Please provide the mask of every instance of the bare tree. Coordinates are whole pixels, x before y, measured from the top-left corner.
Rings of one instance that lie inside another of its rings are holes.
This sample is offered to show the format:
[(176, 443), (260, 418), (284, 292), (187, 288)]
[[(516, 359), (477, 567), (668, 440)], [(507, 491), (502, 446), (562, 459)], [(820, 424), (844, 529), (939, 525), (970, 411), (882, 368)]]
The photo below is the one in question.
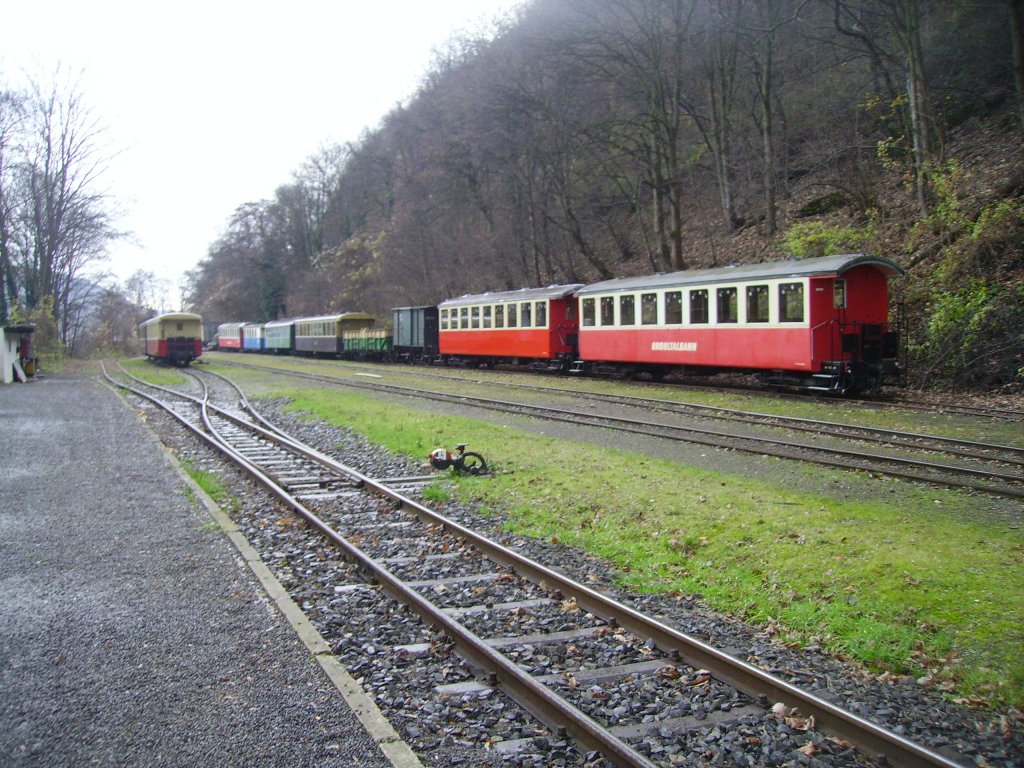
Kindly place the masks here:
[(615, 86), (611, 105), (621, 124), (612, 126), (607, 139), (612, 145), (619, 144), (617, 151), (631, 151), (643, 167), (652, 196), (651, 207), (662, 262), (674, 269), (686, 269), (682, 245), (684, 179), (684, 157), (681, 146), (685, 118), (683, 64), (689, 41), (690, 27), (695, 7), (693, 0), (607, 0), (600, 4), (577, 3), (580, 12), (591, 21), (591, 37), (582, 41), (574, 53), (592, 67), (594, 78)]
[(9, 318), (17, 301), (18, 283), (15, 266), (16, 192), (14, 169), (19, 133), (24, 116), (23, 97), (11, 91), (0, 90), (0, 321)]
[[(928, 175), (930, 166), (936, 155), (935, 138), (941, 143), (941, 125), (934, 111), (926, 72), (921, 32), (924, 16), (921, 0), (835, 0), (835, 24), (840, 32), (861, 43), (869, 53), (875, 66), (880, 69), (894, 68), (903, 73), (907, 117), (905, 125), (911, 147), (915, 177), (915, 194), (921, 217), (928, 217)], [(895, 90), (887, 72), (885, 77), (889, 90)]]
[(67, 343), (70, 330), (67, 323), (74, 283), (84, 267), (103, 258), (108, 244), (119, 236), (113, 225), (112, 201), (100, 187), (100, 179), (109, 161), (100, 144), (101, 130), (90, 114), (76, 85), (61, 86), (58, 74), (48, 91), (34, 84), (26, 105), (24, 152), (15, 174), (18, 215), (17, 227), (21, 230), (16, 261), (27, 306), (34, 307), (47, 295), (53, 298), (54, 316), (62, 342)]
[(1009, 13), (1010, 28), (1013, 56), (1013, 65), (1018, 104), (1018, 115), (1021, 132), (1024, 133), (1024, 0), (1006, 0)]

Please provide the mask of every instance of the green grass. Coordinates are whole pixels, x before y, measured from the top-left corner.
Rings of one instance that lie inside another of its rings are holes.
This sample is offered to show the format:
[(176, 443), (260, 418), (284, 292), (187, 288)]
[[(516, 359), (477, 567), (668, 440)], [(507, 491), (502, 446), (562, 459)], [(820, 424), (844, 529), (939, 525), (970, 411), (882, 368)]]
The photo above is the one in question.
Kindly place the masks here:
[[(217, 474), (195, 468), (189, 460), (182, 458), (181, 462), (186, 472), (201, 489), (220, 506), (229, 510), (237, 509), (238, 501), (230, 493), (221, 481)], [(218, 525), (213, 522), (214, 527)]]
[[(181, 387), (187, 383), (187, 375), (179, 369), (158, 365), (144, 358), (132, 358), (120, 360), (124, 368), (133, 375), (149, 383), (167, 387)], [(108, 366), (107, 370), (111, 376), (117, 378), (119, 372), (115, 366)]]
[[(682, 388), (670, 385), (652, 385), (639, 388), (633, 383), (591, 378), (575, 379), (547, 376), (531, 376), (503, 371), (440, 369), (441, 374), (453, 377), (450, 381), (428, 375), (418, 376), (415, 368), (281, 357), (268, 357), (257, 360), (258, 364), (285, 372), (297, 370), (350, 379), (354, 372), (370, 369), (378, 372), (391, 383), (484, 396), (495, 396), (495, 386), (505, 391), (509, 399), (529, 401), (538, 397), (523, 391), (518, 385), (529, 385), (578, 391), (646, 397), (677, 402), (758, 412), (781, 416), (830, 421), (949, 437), (975, 440), (1024, 447), (1024, 433), (1017, 422), (989, 421), (979, 435), (979, 419), (942, 413), (904, 411), (882, 408), (876, 409), (859, 402), (825, 397), (783, 398), (733, 392)], [(251, 374), (243, 368), (216, 366), (218, 360), (237, 361), (239, 357), (230, 353), (210, 353), (207, 361), (212, 369), (241, 381), (247, 378), (257, 381), (266, 374)], [(426, 373), (438, 373), (437, 368)]]
[(975, 514), (980, 502), (964, 494), (892, 482), (892, 502), (841, 501), (822, 495), (793, 492), (767, 482), (686, 467), (673, 462), (543, 436), (476, 420), (434, 414), (332, 389), (313, 388), (274, 393), (293, 400), (293, 409), (334, 424), (348, 426), (372, 441), (423, 462), (432, 448), (464, 442), (484, 454), (498, 473), (492, 478), (458, 478), (450, 488), (432, 490), (440, 499), (447, 493), (479, 501), (484, 508), (505, 512), (513, 531), (582, 548), (614, 563), (623, 584), (636, 590), (700, 595), (708, 605), (777, 632), (785, 642), (818, 645), (877, 670), (917, 676), (930, 674), (957, 695), (1019, 706), (1024, 703), (1024, 536), (1005, 521)]

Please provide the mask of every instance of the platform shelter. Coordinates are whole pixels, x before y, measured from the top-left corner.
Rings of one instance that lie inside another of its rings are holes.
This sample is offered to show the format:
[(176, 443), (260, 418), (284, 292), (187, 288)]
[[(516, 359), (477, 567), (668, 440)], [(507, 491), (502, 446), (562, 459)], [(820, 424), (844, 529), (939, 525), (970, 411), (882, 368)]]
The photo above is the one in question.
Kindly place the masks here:
[(31, 337), (36, 329), (35, 325), (28, 324), (0, 326), (0, 371), (2, 371), (2, 382), (8, 384), (17, 381), (25, 382), (37, 372), (38, 360), (32, 355)]

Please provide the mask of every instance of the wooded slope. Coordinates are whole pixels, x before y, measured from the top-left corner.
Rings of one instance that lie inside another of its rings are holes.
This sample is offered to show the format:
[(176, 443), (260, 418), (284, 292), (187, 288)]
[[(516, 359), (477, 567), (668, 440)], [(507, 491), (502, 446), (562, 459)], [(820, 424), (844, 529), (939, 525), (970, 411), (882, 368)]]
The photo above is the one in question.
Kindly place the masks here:
[[(414, 96), (353, 144), (321, 151), (269, 200), (242, 204), (191, 278), (193, 306), (210, 319), (256, 321), (336, 310), (386, 313), (390, 306), (432, 304), (459, 294), (826, 253), (868, 251), (889, 257), (909, 268), (896, 293), (905, 306), (915, 381), (989, 388), (1022, 386), (1024, 306), (1024, 208), (1021, 1), (974, 3), (931, 0), (534, 0), (484, 38), (452, 41)], [(315, 73), (326, 82), (359, 77), (359, 72)]]

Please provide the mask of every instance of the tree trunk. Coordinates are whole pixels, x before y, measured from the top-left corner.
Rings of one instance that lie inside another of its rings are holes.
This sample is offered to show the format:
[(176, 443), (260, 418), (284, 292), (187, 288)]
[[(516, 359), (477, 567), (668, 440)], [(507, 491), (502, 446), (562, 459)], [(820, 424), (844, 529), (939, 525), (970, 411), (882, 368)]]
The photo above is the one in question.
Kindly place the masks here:
[(771, 238), (777, 233), (775, 169), (772, 98), (773, 39), (773, 32), (769, 31), (764, 38), (762, 51), (761, 66), (760, 91), (762, 114), (763, 174), (765, 206), (766, 237)]
[(1007, 0), (1007, 4), (1010, 18), (1010, 27), (1013, 50), (1013, 58), (1015, 81), (1018, 100), (1018, 116), (1021, 132), (1024, 133), (1024, 0)]
[(928, 163), (931, 157), (930, 132), (931, 119), (929, 113), (920, 32), (920, 12), (918, 0), (908, 0), (904, 10), (906, 14), (905, 24), (907, 63), (907, 91), (911, 122), (913, 154), (914, 158), (917, 201), (922, 217), (928, 217), (927, 189), (928, 185)]

